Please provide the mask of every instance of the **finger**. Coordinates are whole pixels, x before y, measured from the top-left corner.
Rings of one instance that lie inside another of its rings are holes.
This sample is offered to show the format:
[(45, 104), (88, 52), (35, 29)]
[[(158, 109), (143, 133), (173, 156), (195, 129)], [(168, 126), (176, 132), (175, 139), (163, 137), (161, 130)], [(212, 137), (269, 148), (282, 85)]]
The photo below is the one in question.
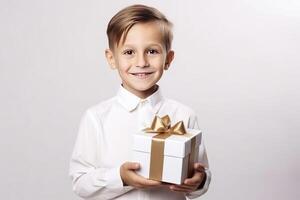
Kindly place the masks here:
[(176, 184), (170, 183), (162, 182), (163, 187), (164, 186), (171, 187), (169, 186), (183, 187), (191, 187), (191, 185), (182, 184), (178, 185), (180, 184)]
[(170, 190), (177, 192), (189, 193), (190, 192), (194, 191), (194, 189), (189, 189), (177, 186), (173, 185), (174, 186), (170, 186)]
[(142, 180), (144, 181), (140, 182), (141, 185), (149, 187), (153, 186), (157, 186), (161, 185), (161, 182), (152, 180), (145, 179), (147, 180)]
[(124, 164), (124, 168), (128, 170), (136, 170), (140, 169), (140, 164), (135, 162), (127, 162)]
[(174, 188), (178, 188), (179, 190), (179, 188), (184, 189), (191, 190), (197, 187), (193, 185), (187, 185), (183, 184), (181, 185), (174, 185), (173, 189)]
[(151, 180), (147, 179), (143, 179), (141, 182), (143, 185), (148, 186), (155, 186), (162, 185), (160, 181)]
[(166, 183), (168, 182), (162, 182), (162, 185), (170, 187), (171, 186), (176, 184)]
[(201, 183), (204, 176), (204, 172), (196, 172), (193, 177), (189, 178), (184, 181), (184, 184), (189, 185), (197, 185)]
[(157, 186), (163, 184), (159, 181), (158, 181), (147, 179), (137, 174), (136, 173), (134, 178), (136, 183), (140, 186), (144, 187), (148, 186), (146, 187), (153, 186)]

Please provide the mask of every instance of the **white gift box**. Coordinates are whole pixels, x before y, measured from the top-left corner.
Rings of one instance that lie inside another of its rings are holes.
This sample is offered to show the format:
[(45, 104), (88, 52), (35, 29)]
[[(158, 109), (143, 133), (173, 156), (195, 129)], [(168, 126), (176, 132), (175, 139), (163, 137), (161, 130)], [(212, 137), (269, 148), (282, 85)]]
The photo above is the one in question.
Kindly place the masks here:
[[(188, 178), (189, 159), (194, 159), (195, 163), (198, 159), (199, 146), (201, 142), (202, 134), (200, 130), (192, 129), (187, 129), (187, 134), (181, 135), (172, 135), (168, 137), (164, 140), (164, 146), (163, 165), (161, 181), (176, 184), (182, 184), (185, 179)], [(152, 137), (158, 134), (156, 133), (146, 133), (141, 131), (140, 133), (134, 134), (133, 152), (134, 162), (140, 163), (141, 168), (136, 172), (140, 175), (146, 178), (151, 178), (149, 177), (150, 171), (150, 165), (151, 151)], [(190, 158), (191, 148), (195, 148), (193, 154), (194, 158)], [(191, 142), (194, 137), (195, 144), (192, 146), (192, 142)]]

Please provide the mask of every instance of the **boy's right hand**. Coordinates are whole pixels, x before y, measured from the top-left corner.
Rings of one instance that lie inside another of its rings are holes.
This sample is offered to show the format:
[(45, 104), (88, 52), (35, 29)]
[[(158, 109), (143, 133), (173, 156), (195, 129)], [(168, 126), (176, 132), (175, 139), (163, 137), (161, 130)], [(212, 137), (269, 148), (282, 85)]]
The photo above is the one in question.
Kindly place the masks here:
[(152, 180), (147, 179), (137, 174), (136, 174), (135, 170), (136, 170), (140, 169), (140, 165), (139, 163), (131, 162), (126, 162), (120, 166), (120, 175), (122, 179), (124, 186), (128, 185), (133, 187), (139, 189), (154, 187), (161, 186), (162, 184), (162, 183), (158, 181)]

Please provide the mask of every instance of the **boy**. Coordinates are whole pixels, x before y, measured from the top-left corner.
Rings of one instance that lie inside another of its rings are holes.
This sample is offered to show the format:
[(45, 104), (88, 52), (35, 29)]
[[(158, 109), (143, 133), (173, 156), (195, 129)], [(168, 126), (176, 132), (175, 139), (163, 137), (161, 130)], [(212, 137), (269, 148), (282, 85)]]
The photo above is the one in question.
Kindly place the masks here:
[(132, 5), (118, 12), (109, 22), (107, 32), (110, 47), (105, 52), (107, 60), (112, 69), (116, 69), (120, 76), (122, 83), (116, 96), (88, 109), (82, 119), (77, 139), (70, 164), (70, 175), (73, 181), (73, 190), (80, 196), (86, 199), (135, 199), (170, 199), (174, 200), (198, 197), (207, 191), (211, 178), (204, 146), (202, 143), (199, 152), (199, 162), (194, 165), (194, 175), (190, 178), (186, 179), (182, 185), (175, 185), (147, 179), (138, 175), (135, 171), (140, 169), (139, 163), (131, 162), (132, 135), (146, 127), (148, 127), (155, 115), (162, 116), (168, 114), (173, 122), (183, 120), (186, 127), (191, 128), (197, 128), (197, 120), (193, 111), (187, 107), (175, 101), (162, 97), (161, 91), (157, 83), (165, 70), (169, 68), (174, 56), (171, 46), (172, 37), (171, 24), (159, 11), (151, 7), (140, 5)]

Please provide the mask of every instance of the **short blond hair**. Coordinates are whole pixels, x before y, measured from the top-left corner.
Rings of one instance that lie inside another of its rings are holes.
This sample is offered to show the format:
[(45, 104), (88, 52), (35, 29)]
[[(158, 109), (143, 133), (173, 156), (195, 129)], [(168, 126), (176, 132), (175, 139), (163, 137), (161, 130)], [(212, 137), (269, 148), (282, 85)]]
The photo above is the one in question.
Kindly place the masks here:
[(167, 52), (171, 49), (171, 45), (173, 37), (172, 28), (172, 23), (158, 10), (152, 7), (147, 6), (143, 5), (133, 5), (125, 8), (121, 10), (115, 15), (112, 18), (109, 22), (107, 28), (107, 33), (109, 45), (109, 48), (113, 50), (115, 46), (118, 46), (119, 44), (124, 42), (129, 31), (135, 24), (140, 23), (154, 22), (158, 22), (162, 30), (162, 41), (164, 45)]

